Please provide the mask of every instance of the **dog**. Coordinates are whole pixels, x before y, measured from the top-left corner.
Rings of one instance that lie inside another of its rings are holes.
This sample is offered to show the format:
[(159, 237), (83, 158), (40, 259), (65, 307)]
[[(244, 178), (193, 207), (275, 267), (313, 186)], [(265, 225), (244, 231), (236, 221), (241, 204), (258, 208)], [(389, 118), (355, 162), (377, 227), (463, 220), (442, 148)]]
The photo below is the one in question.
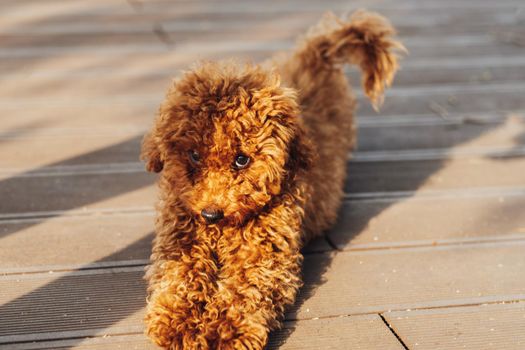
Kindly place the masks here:
[(264, 349), (270, 331), (279, 327), (287, 307), (292, 304), (301, 285), (302, 247), (313, 237), (320, 235), (334, 224), (341, 203), (348, 156), (355, 142), (353, 115), (356, 103), (342, 68), (345, 63), (357, 64), (363, 72), (363, 90), (375, 107), (381, 106), (384, 88), (391, 84), (398, 65), (398, 52), (405, 49), (395, 38), (395, 31), (386, 19), (373, 13), (358, 10), (346, 21), (329, 13), (300, 40), (292, 52), (278, 56), (262, 65), (240, 64), (233, 61), (201, 63), (172, 83), (152, 128), (144, 137), (141, 156), (148, 171), (159, 173), (160, 198), (151, 261), (146, 273), (148, 284), (148, 302), (145, 319), (147, 335), (158, 345), (167, 349)]

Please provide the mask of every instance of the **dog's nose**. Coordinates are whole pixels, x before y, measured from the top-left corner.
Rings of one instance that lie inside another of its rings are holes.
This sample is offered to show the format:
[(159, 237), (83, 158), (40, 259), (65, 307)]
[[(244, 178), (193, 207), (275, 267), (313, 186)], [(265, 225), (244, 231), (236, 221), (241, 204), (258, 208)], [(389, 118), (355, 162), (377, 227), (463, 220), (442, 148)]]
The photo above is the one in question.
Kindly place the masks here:
[(208, 224), (212, 224), (217, 222), (223, 218), (224, 216), (223, 212), (221, 210), (213, 209), (204, 209), (200, 212), (202, 216)]

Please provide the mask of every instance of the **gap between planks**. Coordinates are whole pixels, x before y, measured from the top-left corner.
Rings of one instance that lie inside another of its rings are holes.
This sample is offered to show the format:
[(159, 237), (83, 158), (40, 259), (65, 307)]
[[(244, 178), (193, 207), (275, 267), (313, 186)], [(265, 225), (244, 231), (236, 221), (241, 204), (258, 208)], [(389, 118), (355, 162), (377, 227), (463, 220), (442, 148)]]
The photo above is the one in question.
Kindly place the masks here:
[(395, 337), (400, 344), (405, 350), (409, 350), (405, 343), (402, 339), (396, 332), (393, 327), (389, 324), (381, 312), (378, 315), (381, 319), (385, 325)]

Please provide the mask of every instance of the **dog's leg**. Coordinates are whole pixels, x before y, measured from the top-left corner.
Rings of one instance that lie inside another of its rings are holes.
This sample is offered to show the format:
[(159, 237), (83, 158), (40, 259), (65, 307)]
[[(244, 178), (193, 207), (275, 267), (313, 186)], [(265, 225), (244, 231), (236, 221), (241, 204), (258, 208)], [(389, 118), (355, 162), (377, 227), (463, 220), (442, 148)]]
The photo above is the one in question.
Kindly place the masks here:
[(300, 277), (302, 258), (300, 251), (300, 219), (298, 214), (292, 211), (293, 206), (288, 203), (257, 219), (256, 225), (247, 225), (240, 233), (238, 228), (224, 231), (220, 243), (219, 252), (222, 259), (222, 266), (219, 276), (217, 291), (205, 309), (204, 317), (210, 337), (215, 339), (213, 348), (220, 350), (241, 349), (260, 350), (266, 345), (269, 331), (278, 327), (284, 315), (285, 307), (293, 303), (297, 292), (302, 283)]
[[(204, 334), (201, 318), (204, 306), (211, 298), (216, 289), (215, 277), (217, 273), (217, 268), (209, 241), (197, 239), (199, 230), (186, 222), (175, 225), (176, 229), (166, 221), (159, 224), (159, 231), (155, 240), (152, 257), (152, 265), (146, 274), (149, 281), (149, 295), (146, 313), (146, 334), (158, 345), (166, 349), (197, 349), (206, 350), (210, 348)], [(171, 226), (171, 230), (161, 229)]]

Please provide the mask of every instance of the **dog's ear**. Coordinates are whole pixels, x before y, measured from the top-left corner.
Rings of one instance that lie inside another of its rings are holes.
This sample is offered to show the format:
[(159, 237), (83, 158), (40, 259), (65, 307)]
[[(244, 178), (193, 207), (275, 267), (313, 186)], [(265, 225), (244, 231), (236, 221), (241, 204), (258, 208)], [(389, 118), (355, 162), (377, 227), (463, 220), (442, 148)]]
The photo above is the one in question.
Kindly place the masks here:
[(146, 162), (146, 171), (159, 173), (158, 172), (162, 171), (164, 164), (161, 157), (159, 146), (153, 131), (146, 134), (143, 139), (140, 159)]
[(288, 151), (288, 158), (286, 164), (286, 168), (288, 172), (289, 178), (293, 179), (297, 173), (308, 171), (311, 167), (316, 156), (313, 145), (306, 135), (305, 131), (302, 125), (298, 124), (295, 128), (295, 132), (293, 137), (289, 144)]

